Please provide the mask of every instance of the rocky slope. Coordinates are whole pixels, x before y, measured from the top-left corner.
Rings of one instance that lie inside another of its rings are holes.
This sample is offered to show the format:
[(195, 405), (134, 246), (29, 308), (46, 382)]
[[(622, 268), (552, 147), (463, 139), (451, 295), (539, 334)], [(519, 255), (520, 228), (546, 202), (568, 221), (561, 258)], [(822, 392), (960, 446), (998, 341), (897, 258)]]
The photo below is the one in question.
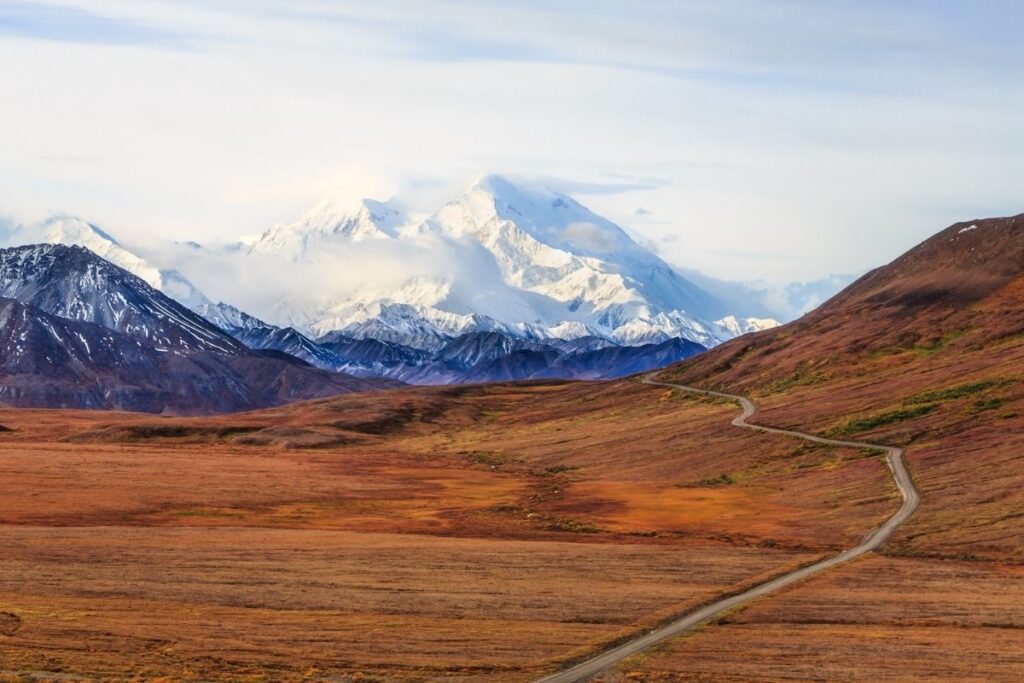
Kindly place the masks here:
[(45, 244), (11, 248), (0, 250), (0, 296), (16, 299), (59, 317), (94, 323), (167, 351), (180, 352), (210, 351), (236, 355), (245, 351), (245, 347), (197, 314), (187, 309), (134, 275), (82, 247)]
[(2, 374), (0, 378), (0, 404), (21, 407), (68, 407), (118, 409), (149, 412), (206, 413), (243, 410), (276, 405), (292, 400), (388, 386), (384, 384), (318, 369), (283, 352), (256, 352), (131, 274), (81, 247), (46, 244), (0, 250), (0, 325)]

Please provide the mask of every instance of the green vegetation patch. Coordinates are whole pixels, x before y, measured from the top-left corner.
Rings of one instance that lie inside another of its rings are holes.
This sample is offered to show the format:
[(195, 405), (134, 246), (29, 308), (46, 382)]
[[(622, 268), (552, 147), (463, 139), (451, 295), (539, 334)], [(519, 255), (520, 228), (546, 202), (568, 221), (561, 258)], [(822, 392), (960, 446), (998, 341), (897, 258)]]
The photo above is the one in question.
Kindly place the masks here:
[(932, 412), (938, 405), (934, 403), (925, 404), (903, 407), (892, 410), (880, 412), (865, 416), (852, 418), (829, 430), (829, 435), (847, 435), (870, 431), (876, 428), (917, 418)]
[(550, 520), (544, 527), (546, 530), (555, 531), (577, 533), (596, 533), (601, 532), (599, 528), (592, 524), (571, 519), (563, 519)]
[(964, 329), (947, 332), (938, 338), (936, 338), (926, 341), (915, 346), (912, 350), (927, 355), (934, 353), (947, 347), (954, 341), (963, 336), (968, 331)]
[(989, 378), (977, 381), (964, 383), (945, 388), (923, 392), (909, 397), (902, 402), (907, 405), (937, 403), (952, 400), (979, 393), (992, 389), (1008, 386), (1020, 380), (1016, 377), (1008, 378)]
[(790, 457), (798, 457), (813, 452), (825, 449), (832, 449), (831, 445), (807, 441), (802, 441), (789, 453)]
[(996, 398), (992, 398), (988, 399), (981, 399), (975, 401), (972, 408), (973, 412), (980, 412), (999, 409), (1003, 404), (1002, 399)]
[(511, 455), (498, 451), (473, 451), (462, 454), (475, 463), (496, 467), (516, 462), (517, 458)]
[(963, 329), (948, 332), (941, 336), (916, 343), (905, 343), (887, 347), (871, 349), (866, 355), (868, 359), (875, 360), (907, 353), (928, 356), (946, 348), (952, 343), (964, 335), (969, 330)]
[(827, 381), (829, 377), (823, 373), (816, 371), (812, 371), (802, 368), (786, 376), (769, 383), (765, 388), (765, 393), (772, 394), (783, 393), (794, 387), (814, 385)]
[(710, 405), (719, 406), (723, 405), (734, 406), (736, 402), (732, 399), (723, 397), (704, 394), (689, 393), (684, 398), (703, 405)]
[(734, 477), (728, 473), (722, 473), (717, 476), (701, 480), (698, 484), (702, 487), (714, 487), (731, 485), (735, 483)]

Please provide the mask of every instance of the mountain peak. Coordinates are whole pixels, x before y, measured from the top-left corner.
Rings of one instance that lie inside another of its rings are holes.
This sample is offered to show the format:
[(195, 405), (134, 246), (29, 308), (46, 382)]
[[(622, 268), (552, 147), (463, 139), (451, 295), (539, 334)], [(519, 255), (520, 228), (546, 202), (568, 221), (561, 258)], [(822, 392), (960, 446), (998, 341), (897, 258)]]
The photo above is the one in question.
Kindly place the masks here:
[(1024, 266), (1024, 214), (1015, 216), (973, 220), (954, 224), (913, 248), (887, 266), (869, 272), (818, 311), (827, 310), (857, 302), (863, 305), (923, 306), (969, 302), (983, 299), (1021, 276)]
[(467, 197), (486, 198), (488, 202), (493, 202), (499, 212), (511, 210), (515, 213), (531, 216), (544, 216), (553, 209), (568, 208), (574, 205), (581, 207), (569, 196), (554, 190), (541, 182), (515, 178), (494, 173), (490, 173), (478, 177), (470, 183), (462, 194), (455, 202), (465, 201)]
[(0, 296), (16, 299), (53, 315), (97, 324), (167, 351), (178, 353), (202, 350), (236, 355), (242, 347), (230, 337), (129, 271), (81, 246), (50, 243), (0, 249)]
[(485, 173), (472, 180), (467, 189), (472, 190), (477, 189), (504, 198), (511, 198), (516, 195), (527, 194), (556, 194), (551, 190), (540, 183), (497, 173)]
[(112, 236), (97, 226), (80, 218), (64, 214), (56, 214), (38, 226), (42, 242), (54, 244), (82, 247), (138, 277), (152, 287), (162, 291), (187, 306), (192, 307), (208, 302), (206, 296), (176, 270), (162, 270), (126, 248)]
[(88, 248), (87, 242), (120, 246), (116, 239), (97, 226), (73, 215), (60, 213), (53, 215), (41, 223), (40, 227), (45, 232), (43, 241), (52, 243), (69, 244), (79, 244)]
[(160, 270), (126, 249), (115, 239), (97, 226), (76, 217), (65, 215), (56, 215), (39, 225), (43, 232), (42, 241), (47, 243), (83, 247), (110, 262), (134, 274), (155, 288), (161, 289), (163, 277)]
[(331, 198), (321, 201), (308, 211), (296, 222), (275, 224), (248, 244), (248, 252), (280, 253), (292, 259), (300, 258), (312, 245), (327, 241), (340, 241), (346, 243), (357, 243), (369, 240), (385, 240), (397, 237), (398, 229), (405, 220), (404, 214), (391, 203), (367, 198), (352, 201)]
[[(496, 174), (488, 174), (478, 178), (455, 200), (445, 207), (450, 218), (461, 212), (463, 221), (448, 221), (457, 234), (482, 231), (494, 225), (494, 221), (510, 223), (542, 244), (581, 256), (601, 256), (610, 252), (641, 252), (641, 247), (619, 226), (589, 210), (570, 196), (553, 189), (543, 182), (516, 179)], [(472, 224), (472, 230), (465, 225), (458, 226), (459, 222)]]
[[(392, 204), (365, 200), (356, 203), (323, 201), (296, 223), (274, 226), (251, 244), (249, 252), (275, 253), (295, 261), (318, 255), (314, 247), (331, 239), (345, 245), (371, 238), (391, 238), (394, 243), (405, 240), (423, 250), (441, 252), (445, 261), (456, 264), (455, 285), (438, 289), (434, 263), (410, 264), (423, 270), (410, 272), (404, 284), (368, 285), (346, 293), (340, 302), (323, 301), (301, 294), (285, 304), (293, 310), (274, 322), (288, 321), (317, 334), (364, 324), (368, 315), (384, 315), (375, 304), (394, 303), (411, 304), (419, 317), (444, 319), (480, 312), (512, 329), (556, 329), (576, 336), (581, 328), (617, 339), (618, 334), (638, 343), (682, 335), (707, 346), (733, 335), (711, 322), (728, 313), (716, 299), (678, 274), (656, 255), (639, 245), (620, 227), (545, 183), (492, 173), (476, 177), (458, 196), (444, 204), (414, 230), (394, 230), (396, 211)], [(638, 329), (628, 325), (637, 320), (644, 324)], [(417, 276), (425, 276), (430, 283), (417, 282)], [(327, 258), (348, 256), (342, 253)]]
[(351, 224), (353, 217), (388, 234), (401, 223), (404, 216), (391, 202), (367, 198), (352, 200), (329, 198), (319, 202), (303, 215), (299, 222), (291, 225), (297, 225), (304, 223), (317, 225), (321, 224), (342, 229)]

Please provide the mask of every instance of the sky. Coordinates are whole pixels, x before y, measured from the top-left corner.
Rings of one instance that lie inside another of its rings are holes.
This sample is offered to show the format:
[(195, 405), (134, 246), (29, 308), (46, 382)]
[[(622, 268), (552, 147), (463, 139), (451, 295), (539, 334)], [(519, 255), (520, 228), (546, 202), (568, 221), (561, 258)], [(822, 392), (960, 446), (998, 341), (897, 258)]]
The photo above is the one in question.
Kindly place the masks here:
[(297, 217), (322, 198), (404, 194), (430, 208), (482, 172), (500, 172), (556, 184), (622, 226), (670, 263), (724, 278), (781, 282), (858, 272), (885, 262), (956, 220), (1024, 212), (1024, 46), (1016, 34), (1024, 15), (1019, 2), (924, 0), (716, 0), (507, 0), (445, 1), (82, 0), (44, 3), (0, 0), (0, 216), (26, 222), (60, 211), (78, 215), (123, 238), (227, 241)]

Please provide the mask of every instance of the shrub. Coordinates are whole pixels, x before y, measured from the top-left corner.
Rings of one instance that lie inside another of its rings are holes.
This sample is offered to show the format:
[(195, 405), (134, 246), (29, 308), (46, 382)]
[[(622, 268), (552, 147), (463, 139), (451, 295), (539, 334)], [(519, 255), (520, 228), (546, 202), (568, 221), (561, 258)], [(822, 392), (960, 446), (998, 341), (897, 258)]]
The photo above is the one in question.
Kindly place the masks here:
[(937, 406), (933, 403), (928, 403), (881, 412), (870, 415), (850, 419), (828, 431), (832, 435), (853, 434), (872, 430), (879, 427), (920, 417), (933, 411)]
[(919, 393), (904, 400), (904, 404), (911, 404), (934, 403), (951, 400), (978, 393), (994, 388), (1006, 386), (1017, 382), (1018, 378), (989, 378), (983, 380), (965, 383), (946, 388)]

